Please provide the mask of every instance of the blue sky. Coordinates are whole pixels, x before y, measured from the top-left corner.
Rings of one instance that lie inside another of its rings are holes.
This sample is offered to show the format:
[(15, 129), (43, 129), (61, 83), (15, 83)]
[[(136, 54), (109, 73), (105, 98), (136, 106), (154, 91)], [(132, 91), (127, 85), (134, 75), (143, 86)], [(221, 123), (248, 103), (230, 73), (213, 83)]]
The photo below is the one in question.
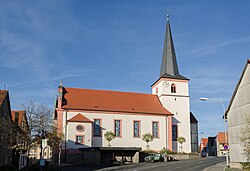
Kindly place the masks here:
[(202, 96), (221, 99), (227, 108), (227, 106), (234, 90), (249, 54), (250, 34), (250, 25), (249, 21), (250, 15), (250, 1), (246, 0), (198, 1), (138, 0), (134, 1), (106, 0), (50, 1), (1, 1), (0, 10), (0, 89), (4, 89), (4, 83), (10, 92), (12, 110), (16, 109), (19, 104), (34, 100), (53, 106), (59, 83), (61, 79), (64, 86), (71, 87), (151, 93), (151, 86), (159, 77), (167, 13), (169, 13), (171, 26), (180, 73), (190, 79), (191, 110), (199, 121), (200, 132), (204, 132), (200, 137), (215, 136), (217, 132), (224, 130), (222, 117), (223, 111), (219, 104), (212, 102), (202, 102), (198, 99)]

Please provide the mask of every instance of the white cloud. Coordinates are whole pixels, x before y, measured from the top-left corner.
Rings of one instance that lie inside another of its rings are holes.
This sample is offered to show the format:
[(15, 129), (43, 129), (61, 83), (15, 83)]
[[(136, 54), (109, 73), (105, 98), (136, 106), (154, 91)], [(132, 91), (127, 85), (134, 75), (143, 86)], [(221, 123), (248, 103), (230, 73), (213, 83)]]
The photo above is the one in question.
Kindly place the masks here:
[(246, 37), (242, 37), (237, 39), (227, 41), (212, 45), (204, 47), (202, 47), (200, 48), (187, 51), (186, 51), (180, 54), (187, 54), (200, 52), (207, 51), (212, 51), (210, 50), (214, 51), (219, 48), (222, 47), (233, 44), (238, 44), (248, 42), (250, 42), (250, 36), (244, 36)]

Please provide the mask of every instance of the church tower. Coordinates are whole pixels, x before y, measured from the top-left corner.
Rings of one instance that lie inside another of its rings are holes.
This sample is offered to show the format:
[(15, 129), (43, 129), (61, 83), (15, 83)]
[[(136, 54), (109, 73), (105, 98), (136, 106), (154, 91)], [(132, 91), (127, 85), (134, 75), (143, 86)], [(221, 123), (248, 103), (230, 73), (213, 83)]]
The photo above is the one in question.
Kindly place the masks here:
[[(183, 76), (179, 73), (177, 61), (170, 27), (170, 23), (168, 19), (167, 20), (166, 30), (163, 51), (162, 61), (161, 65), (160, 76), (158, 80), (152, 85), (152, 94), (156, 94), (164, 107), (171, 112), (173, 116), (167, 119), (168, 145), (168, 149), (175, 151), (186, 152), (191, 152), (190, 124), (190, 109), (189, 86), (189, 79)], [(177, 141), (177, 137), (184, 137), (186, 140), (186, 142), (182, 144), (182, 148)]]

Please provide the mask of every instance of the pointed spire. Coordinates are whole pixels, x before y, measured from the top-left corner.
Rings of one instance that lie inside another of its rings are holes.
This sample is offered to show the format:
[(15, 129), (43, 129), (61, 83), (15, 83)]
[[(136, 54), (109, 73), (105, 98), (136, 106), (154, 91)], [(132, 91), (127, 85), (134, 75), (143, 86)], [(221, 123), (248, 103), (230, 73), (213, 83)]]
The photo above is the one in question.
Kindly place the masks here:
[(179, 74), (179, 72), (176, 57), (172, 36), (169, 19), (169, 15), (167, 15), (167, 21), (165, 37), (164, 44), (162, 60), (160, 75), (160, 79), (161, 77), (168, 78), (186, 79), (187, 79)]
[(59, 88), (63, 87), (62, 82), (62, 81), (61, 79), (58, 87)]

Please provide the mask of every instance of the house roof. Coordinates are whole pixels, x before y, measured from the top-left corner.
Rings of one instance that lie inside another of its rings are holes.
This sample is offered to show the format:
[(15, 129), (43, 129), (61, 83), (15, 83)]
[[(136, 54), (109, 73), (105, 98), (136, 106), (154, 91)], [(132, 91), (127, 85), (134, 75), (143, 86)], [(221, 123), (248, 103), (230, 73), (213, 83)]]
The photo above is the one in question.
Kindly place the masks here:
[(93, 122), (81, 114), (80, 113), (68, 120), (68, 122), (86, 122), (90, 123)]
[(162, 115), (171, 115), (171, 113), (163, 107), (157, 96), (158, 95), (148, 94), (136, 93), (115, 91), (99, 90), (84, 89), (76, 88), (63, 88), (63, 101), (62, 108), (65, 109), (88, 110), (97, 111), (124, 112), (129, 113), (157, 114)]
[[(219, 132), (216, 136), (217, 139), (220, 144), (225, 144), (226, 143), (225, 136), (225, 132)], [(228, 133), (226, 133), (227, 139), (228, 137)]]
[(8, 92), (7, 90), (0, 90), (0, 106), (2, 104)]
[(160, 74), (160, 78), (170, 78), (177, 79), (190, 80), (185, 77), (179, 74), (178, 66), (175, 52), (173, 40), (171, 31), (170, 24), (169, 20), (167, 21), (166, 30), (164, 44), (163, 51), (161, 69)]
[(205, 146), (206, 146), (208, 142), (208, 138), (201, 138), (201, 143)]
[[(235, 88), (234, 92), (232, 96), (229, 104), (227, 109), (226, 110), (225, 115), (227, 119), (227, 114), (229, 111), (231, 107), (237, 92), (240, 84), (243, 78), (245, 72), (247, 68), (250, 63), (250, 59), (248, 59), (246, 63), (242, 73), (238, 82)], [(224, 115), (223, 116), (224, 118)]]
[(190, 122), (193, 123), (198, 123), (198, 121), (195, 117), (191, 111), (190, 114)]
[(15, 113), (19, 112), (17, 113), (19, 113), (18, 116), (18, 124), (20, 125), (23, 119), (24, 116), (26, 121), (27, 121), (25, 114), (25, 111), (21, 110), (13, 110), (11, 111), (12, 119), (13, 123), (15, 120)]

